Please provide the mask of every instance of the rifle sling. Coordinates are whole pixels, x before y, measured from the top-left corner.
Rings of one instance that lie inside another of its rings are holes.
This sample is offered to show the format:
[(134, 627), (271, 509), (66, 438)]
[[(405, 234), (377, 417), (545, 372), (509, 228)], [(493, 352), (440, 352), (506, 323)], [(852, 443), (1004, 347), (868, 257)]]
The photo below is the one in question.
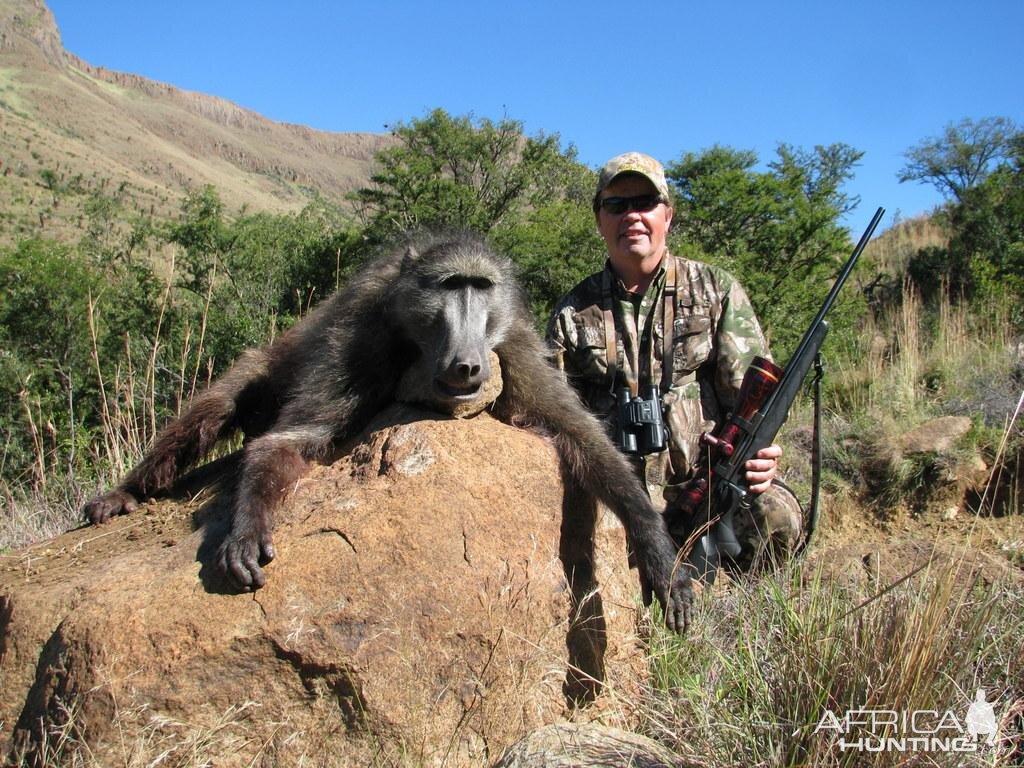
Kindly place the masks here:
[(602, 278), (602, 308), (604, 324), (604, 336), (605, 340), (607, 369), (606, 376), (607, 390), (614, 395), (617, 372), (617, 347), (614, 323), (611, 266), (604, 270)]
[(678, 287), (677, 277), (676, 260), (671, 254), (666, 254), (666, 274), (663, 295), (663, 344), (661, 390), (663, 395), (671, 389), (673, 381), (674, 341), (674, 331), (675, 299)]
[(808, 512), (806, 532), (795, 553), (796, 558), (801, 555), (810, 542), (817, 526), (820, 510), (821, 450), (821, 384), (824, 374), (820, 352), (816, 354), (814, 362), (815, 374), (813, 381), (813, 420), (811, 450), (811, 493)]

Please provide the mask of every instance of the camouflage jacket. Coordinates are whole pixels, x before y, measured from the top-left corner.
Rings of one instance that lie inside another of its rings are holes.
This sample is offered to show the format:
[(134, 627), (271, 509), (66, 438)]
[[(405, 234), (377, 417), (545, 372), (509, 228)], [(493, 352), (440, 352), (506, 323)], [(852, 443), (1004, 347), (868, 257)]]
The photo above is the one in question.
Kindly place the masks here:
[[(665, 261), (643, 297), (628, 294), (607, 264), (604, 270), (582, 281), (559, 302), (546, 332), (557, 363), (590, 409), (605, 421), (611, 435), (616, 428), (615, 388), (623, 386), (658, 385), (662, 393), (665, 420), (670, 432), (669, 450), (646, 457), (639, 468), (653, 497), (673, 498), (669, 488), (687, 480), (699, 455), (700, 433), (711, 430), (734, 406), (744, 372), (755, 355), (768, 356), (767, 345), (750, 302), (739, 283), (724, 270), (700, 262), (669, 256), (675, 263), (671, 382), (662, 382), (664, 350), (664, 297), (667, 274)], [(604, 305), (610, 303), (615, 331), (616, 369), (614, 385), (609, 379)]]

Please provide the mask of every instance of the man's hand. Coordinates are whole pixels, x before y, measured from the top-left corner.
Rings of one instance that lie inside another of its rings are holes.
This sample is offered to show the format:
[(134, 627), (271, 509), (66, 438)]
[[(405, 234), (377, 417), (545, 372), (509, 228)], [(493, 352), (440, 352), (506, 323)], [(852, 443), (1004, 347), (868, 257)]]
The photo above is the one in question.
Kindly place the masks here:
[(749, 485), (750, 492), (754, 494), (761, 494), (769, 488), (777, 471), (778, 461), (783, 453), (781, 447), (773, 444), (758, 451), (755, 458), (748, 460), (745, 465), (746, 472), (745, 477)]

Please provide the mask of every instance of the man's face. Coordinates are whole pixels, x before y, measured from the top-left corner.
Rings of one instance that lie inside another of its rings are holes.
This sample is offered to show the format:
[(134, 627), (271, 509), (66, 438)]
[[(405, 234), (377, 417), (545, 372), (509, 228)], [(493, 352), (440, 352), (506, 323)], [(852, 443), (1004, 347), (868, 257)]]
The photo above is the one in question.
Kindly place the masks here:
[[(619, 214), (611, 213), (601, 208), (597, 214), (598, 229), (606, 244), (607, 251), (613, 267), (620, 267), (628, 269), (652, 269), (659, 264), (666, 248), (666, 236), (672, 219), (673, 209), (665, 203), (659, 203), (647, 211), (629, 211)], [(636, 174), (623, 174), (612, 181), (601, 194), (601, 200), (614, 197), (630, 198), (639, 196), (659, 194), (653, 184), (646, 177)]]

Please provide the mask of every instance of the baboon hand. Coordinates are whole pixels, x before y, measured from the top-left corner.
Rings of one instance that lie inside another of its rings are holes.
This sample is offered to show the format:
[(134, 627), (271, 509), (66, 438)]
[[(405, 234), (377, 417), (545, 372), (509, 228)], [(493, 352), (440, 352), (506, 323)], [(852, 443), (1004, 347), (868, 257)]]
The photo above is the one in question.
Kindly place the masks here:
[(264, 586), (266, 577), (261, 566), (273, 560), (275, 554), (270, 533), (268, 532), (245, 534), (231, 532), (220, 546), (217, 559), (219, 568), (233, 586), (241, 591), (254, 591)]
[(674, 565), (669, 582), (671, 587), (664, 596), (659, 595), (659, 599), (662, 604), (667, 628), (679, 634), (684, 634), (687, 630), (692, 618), (694, 595), (691, 578), (682, 563)]
[(694, 597), (691, 578), (684, 565), (671, 558), (659, 557), (653, 562), (639, 568), (642, 592), (645, 605), (649, 605), (652, 599), (652, 595), (656, 595), (662, 607), (666, 626), (671, 630), (679, 634), (685, 634), (692, 619), (692, 608)]
[(83, 515), (85, 519), (94, 524), (105, 522), (113, 516), (134, 512), (138, 507), (137, 499), (130, 493), (122, 489), (118, 488), (97, 496), (85, 504), (83, 508)]

